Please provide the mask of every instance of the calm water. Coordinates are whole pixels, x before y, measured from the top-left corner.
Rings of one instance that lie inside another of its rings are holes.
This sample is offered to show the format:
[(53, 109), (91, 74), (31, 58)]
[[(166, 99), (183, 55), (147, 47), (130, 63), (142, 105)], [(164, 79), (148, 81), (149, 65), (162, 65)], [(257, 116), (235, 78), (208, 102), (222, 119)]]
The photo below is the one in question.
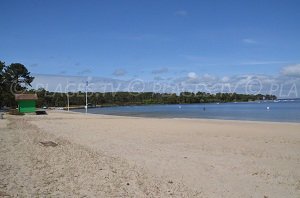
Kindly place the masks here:
[[(88, 113), (99, 114), (117, 115), (126, 116), (149, 117), (172, 118), (196, 118), (215, 119), (238, 120), (266, 121), (287, 122), (296, 122), (300, 123), (300, 100), (282, 100), (278, 102), (269, 101), (271, 102), (265, 102), (229, 103), (198, 104), (166, 105), (158, 105), (136, 106), (111, 107), (99, 108), (94, 108), (88, 109)], [(79, 112), (84, 112), (84, 109), (73, 110)]]

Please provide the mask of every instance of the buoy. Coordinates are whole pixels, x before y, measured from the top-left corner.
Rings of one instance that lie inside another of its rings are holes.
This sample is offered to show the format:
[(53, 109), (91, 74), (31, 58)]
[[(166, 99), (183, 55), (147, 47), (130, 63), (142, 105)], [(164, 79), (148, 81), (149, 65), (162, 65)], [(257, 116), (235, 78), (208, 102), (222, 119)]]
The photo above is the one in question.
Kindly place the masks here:
[(267, 107), (267, 110), (271, 109), (269, 108), (271, 107)]
[(179, 109), (181, 109), (181, 106), (178, 106)]

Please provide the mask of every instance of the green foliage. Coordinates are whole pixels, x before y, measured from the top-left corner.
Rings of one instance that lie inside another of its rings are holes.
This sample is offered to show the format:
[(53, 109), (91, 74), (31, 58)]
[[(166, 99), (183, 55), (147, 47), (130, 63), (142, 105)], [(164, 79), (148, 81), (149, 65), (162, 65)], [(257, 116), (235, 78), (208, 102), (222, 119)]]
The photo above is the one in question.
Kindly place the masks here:
[(3, 75), (5, 64), (5, 63), (0, 61), (0, 93), (2, 93), (4, 86), (3, 88), (4, 79)]
[(24, 65), (19, 63), (13, 63), (7, 66), (6, 67), (5, 63), (0, 61), (0, 106), (8, 106), (12, 107), (17, 105), (14, 99), (14, 94), (18, 93), (23, 92), (26, 90), (27, 86), (31, 86), (31, 82), (33, 81), (34, 77), (30, 76), (30, 73)]
[[(180, 104), (201, 103), (224, 102), (245, 102), (250, 101), (261, 100), (264, 98), (267, 100), (275, 100), (277, 96), (271, 95), (254, 95), (231, 93), (221, 93), (213, 94), (202, 92), (195, 93), (189, 92), (183, 92), (178, 95), (174, 94), (159, 93), (147, 92), (140, 93), (134, 92), (111, 92), (101, 93), (97, 92), (95, 93), (88, 93), (88, 103), (93, 106), (97, 105), (104, 106), (136, 105), (151, 104)], [(49, 107), (63, 107), (67, 106), (67, 93), (61, 93), (49, 92), (43, 89), (39, 89), (37, 92), (38, 97), (37, 106), (40, 107), (46, 106)], [(85, 93), (82, 92), (74, 93), (69, 92), (69, 96), (70, 106), (85, 106)], [(28, 92), (36, 92), (32, 90)]]

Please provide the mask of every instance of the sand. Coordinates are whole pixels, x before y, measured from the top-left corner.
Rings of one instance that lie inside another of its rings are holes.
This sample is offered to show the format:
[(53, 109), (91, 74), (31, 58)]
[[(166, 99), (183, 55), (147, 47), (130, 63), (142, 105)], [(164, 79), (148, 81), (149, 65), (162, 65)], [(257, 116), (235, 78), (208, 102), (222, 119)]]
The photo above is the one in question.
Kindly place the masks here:
[[(170, 119), (140, 118), (98, 115), (89, 115), (74, 113), (50, 111), (47, 116), (32, 116), (28, 115), (19, 117), (6, 116), (6, 120), (0, 120), (0, 140), (1, 145), (0, 162), (0, 195), (50, 196), (103, 197), (300, 197), (300, 124), (294, 123), (255, 122), (189, 119)], [(41, 141), (53, 141), (59, 145), (46, 147), (39, 143)]]

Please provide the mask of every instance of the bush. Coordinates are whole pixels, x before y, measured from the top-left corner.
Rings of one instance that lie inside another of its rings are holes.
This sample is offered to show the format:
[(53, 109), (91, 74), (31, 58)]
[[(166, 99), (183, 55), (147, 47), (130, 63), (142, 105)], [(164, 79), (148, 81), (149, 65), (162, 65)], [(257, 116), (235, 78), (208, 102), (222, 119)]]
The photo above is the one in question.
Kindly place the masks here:
[(9, 112), (10, 115), (23, 115), (25, 114), (20, 112), (16, 109), (10, 109)]

